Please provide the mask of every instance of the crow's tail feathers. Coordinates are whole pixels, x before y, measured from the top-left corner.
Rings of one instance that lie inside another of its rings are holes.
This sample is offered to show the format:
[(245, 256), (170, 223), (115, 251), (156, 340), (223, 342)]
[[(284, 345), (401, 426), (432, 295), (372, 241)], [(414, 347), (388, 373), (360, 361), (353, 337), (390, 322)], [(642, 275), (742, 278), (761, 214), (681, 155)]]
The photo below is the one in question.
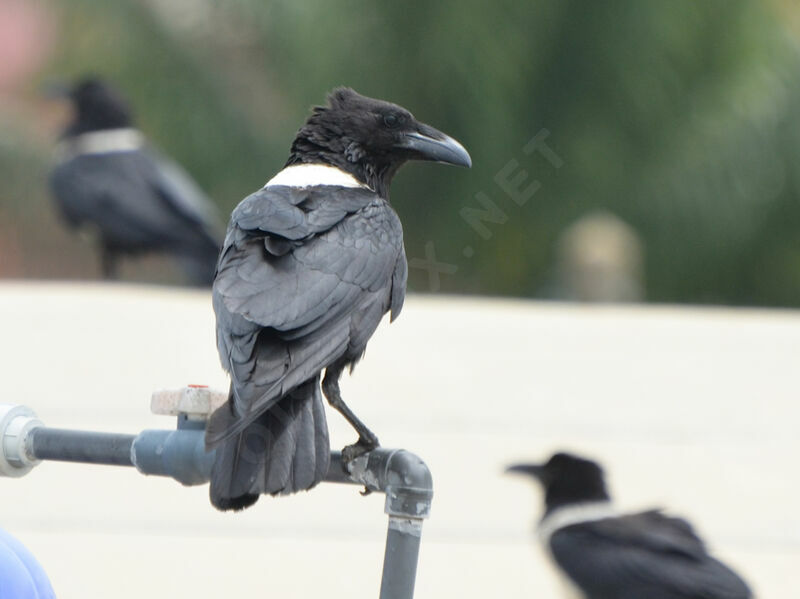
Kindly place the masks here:
[[(288, 394), (238, 434), (224, 441), (218, 448), (211, 475), (210, 492), (211, 503), (220, 510), (241, 510), (255, 503), (261, 494), (283, 495), (310, 489), (324, 478), (328, 470), (330, 458), (330, 448), (327, 425), (318, 376)], [(227, 403), (219, 415), (214, 414), (215, 428), (220, 425), (219, 418), (231, 417)]]

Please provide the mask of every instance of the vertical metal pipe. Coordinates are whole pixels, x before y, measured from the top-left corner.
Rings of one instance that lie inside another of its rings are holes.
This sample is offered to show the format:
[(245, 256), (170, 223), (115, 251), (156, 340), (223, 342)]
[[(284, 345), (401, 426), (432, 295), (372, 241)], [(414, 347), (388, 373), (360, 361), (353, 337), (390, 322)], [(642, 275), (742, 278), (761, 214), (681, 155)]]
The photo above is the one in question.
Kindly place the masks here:
[(412, 518), (390, 515), (389, 518), (380, 595), (380, 599), (413, 599), (423, 520), (419, 518)]

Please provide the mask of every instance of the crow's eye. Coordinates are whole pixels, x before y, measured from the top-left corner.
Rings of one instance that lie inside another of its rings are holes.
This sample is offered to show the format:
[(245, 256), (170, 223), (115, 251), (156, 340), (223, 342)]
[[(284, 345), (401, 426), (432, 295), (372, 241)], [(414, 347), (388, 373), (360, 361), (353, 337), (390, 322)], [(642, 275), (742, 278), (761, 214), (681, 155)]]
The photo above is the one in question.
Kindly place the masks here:
[(383, 116), (383, 121), (386, 127), (390, 128), (394, 128), (399, 124), (400, 120), (396, 114), (391, 113)]

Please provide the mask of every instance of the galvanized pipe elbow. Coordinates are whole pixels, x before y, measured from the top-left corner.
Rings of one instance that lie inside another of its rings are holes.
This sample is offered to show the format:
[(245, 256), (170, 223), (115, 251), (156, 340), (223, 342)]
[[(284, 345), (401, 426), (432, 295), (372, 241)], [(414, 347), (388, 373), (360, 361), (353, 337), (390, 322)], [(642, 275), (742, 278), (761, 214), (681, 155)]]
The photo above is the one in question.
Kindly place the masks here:
[(340, 452), (333, 452), (330, 470), (326, 480), (362, 484), (370, 491), (378, 491), (386, 494), (385, 513), (391, 516), (422, 519), (429, 517), (433, 494), (433, 484), (431, 472), (421, 458), (406, 450), (400, 449), (388, 449), (379, 447), (352, 460), (345, 469)]

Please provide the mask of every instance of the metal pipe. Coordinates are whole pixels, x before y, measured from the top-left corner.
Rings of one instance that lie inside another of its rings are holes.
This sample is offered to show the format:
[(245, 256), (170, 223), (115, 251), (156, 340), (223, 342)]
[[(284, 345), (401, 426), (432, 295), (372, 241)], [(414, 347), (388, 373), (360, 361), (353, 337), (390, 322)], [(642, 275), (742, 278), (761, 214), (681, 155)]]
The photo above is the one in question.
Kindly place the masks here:
[(379, 447), (350, 461), (345, 468), (340, 452), (332, 452), (329, 470), (325, 480), (329, 482), (364, 485), (368, 490), (386, 493), (385, 512), (389, 515), (422, 518), (429, 518), (433, 492), (433, 483), (431, 474), (425, 463), (417, 456), (406, 450)]
[(349, 462), (345, 470), (339, 452), (332, 453), (331, 465), (326, 481), (364, 484), (367, 490), (384, 492), (386, 497), (384, 511), (389, 517), (386, 541), (380, 599), (413, 599), (423, 520), (429, 516), (433, 494), (433, 485), (431, 473), (423, 461), (415, 455), (405, 450), (378, 448)]
[(412, 599), (414, 591), (423, 520), (418, 518), (404, 518), (397, 516), (389, 516), (389, 521), (387, 534), (380, 594), (380, 599)]
[[(26, 407), (0, 405), (0, 476), (22, 476), (41, 460), (51, 460), (127, 466), (134, 466), (143, 474), (169, 476), (186, 485), (203, 484), (209, 480), (215, 452), (205, 452), (203, 422), (190, 420), (183, 415), (179, 416), (177, 430), (146, 430), (136, 435), (45, 428)], [(421, 459), (408, 451), (379, 447), (344, 464), (340, 452), (332, 452), (330, 467), (325, 480), (329, 482), (363, 485), (368, 492), (381, 492), (385, 494), (384, 512), (389, 515), (380, 599), (413, 599), (423, 519), (429, 517), (433, 492), (431, 473)]]
[(131, 448), (136, 435), (72, 430), (43, 427), (36, 427), (31, 430), (26, 445), (26, 452), (37, 460), (50, 460), (124, 466), (133, 466), (131, 455)]

